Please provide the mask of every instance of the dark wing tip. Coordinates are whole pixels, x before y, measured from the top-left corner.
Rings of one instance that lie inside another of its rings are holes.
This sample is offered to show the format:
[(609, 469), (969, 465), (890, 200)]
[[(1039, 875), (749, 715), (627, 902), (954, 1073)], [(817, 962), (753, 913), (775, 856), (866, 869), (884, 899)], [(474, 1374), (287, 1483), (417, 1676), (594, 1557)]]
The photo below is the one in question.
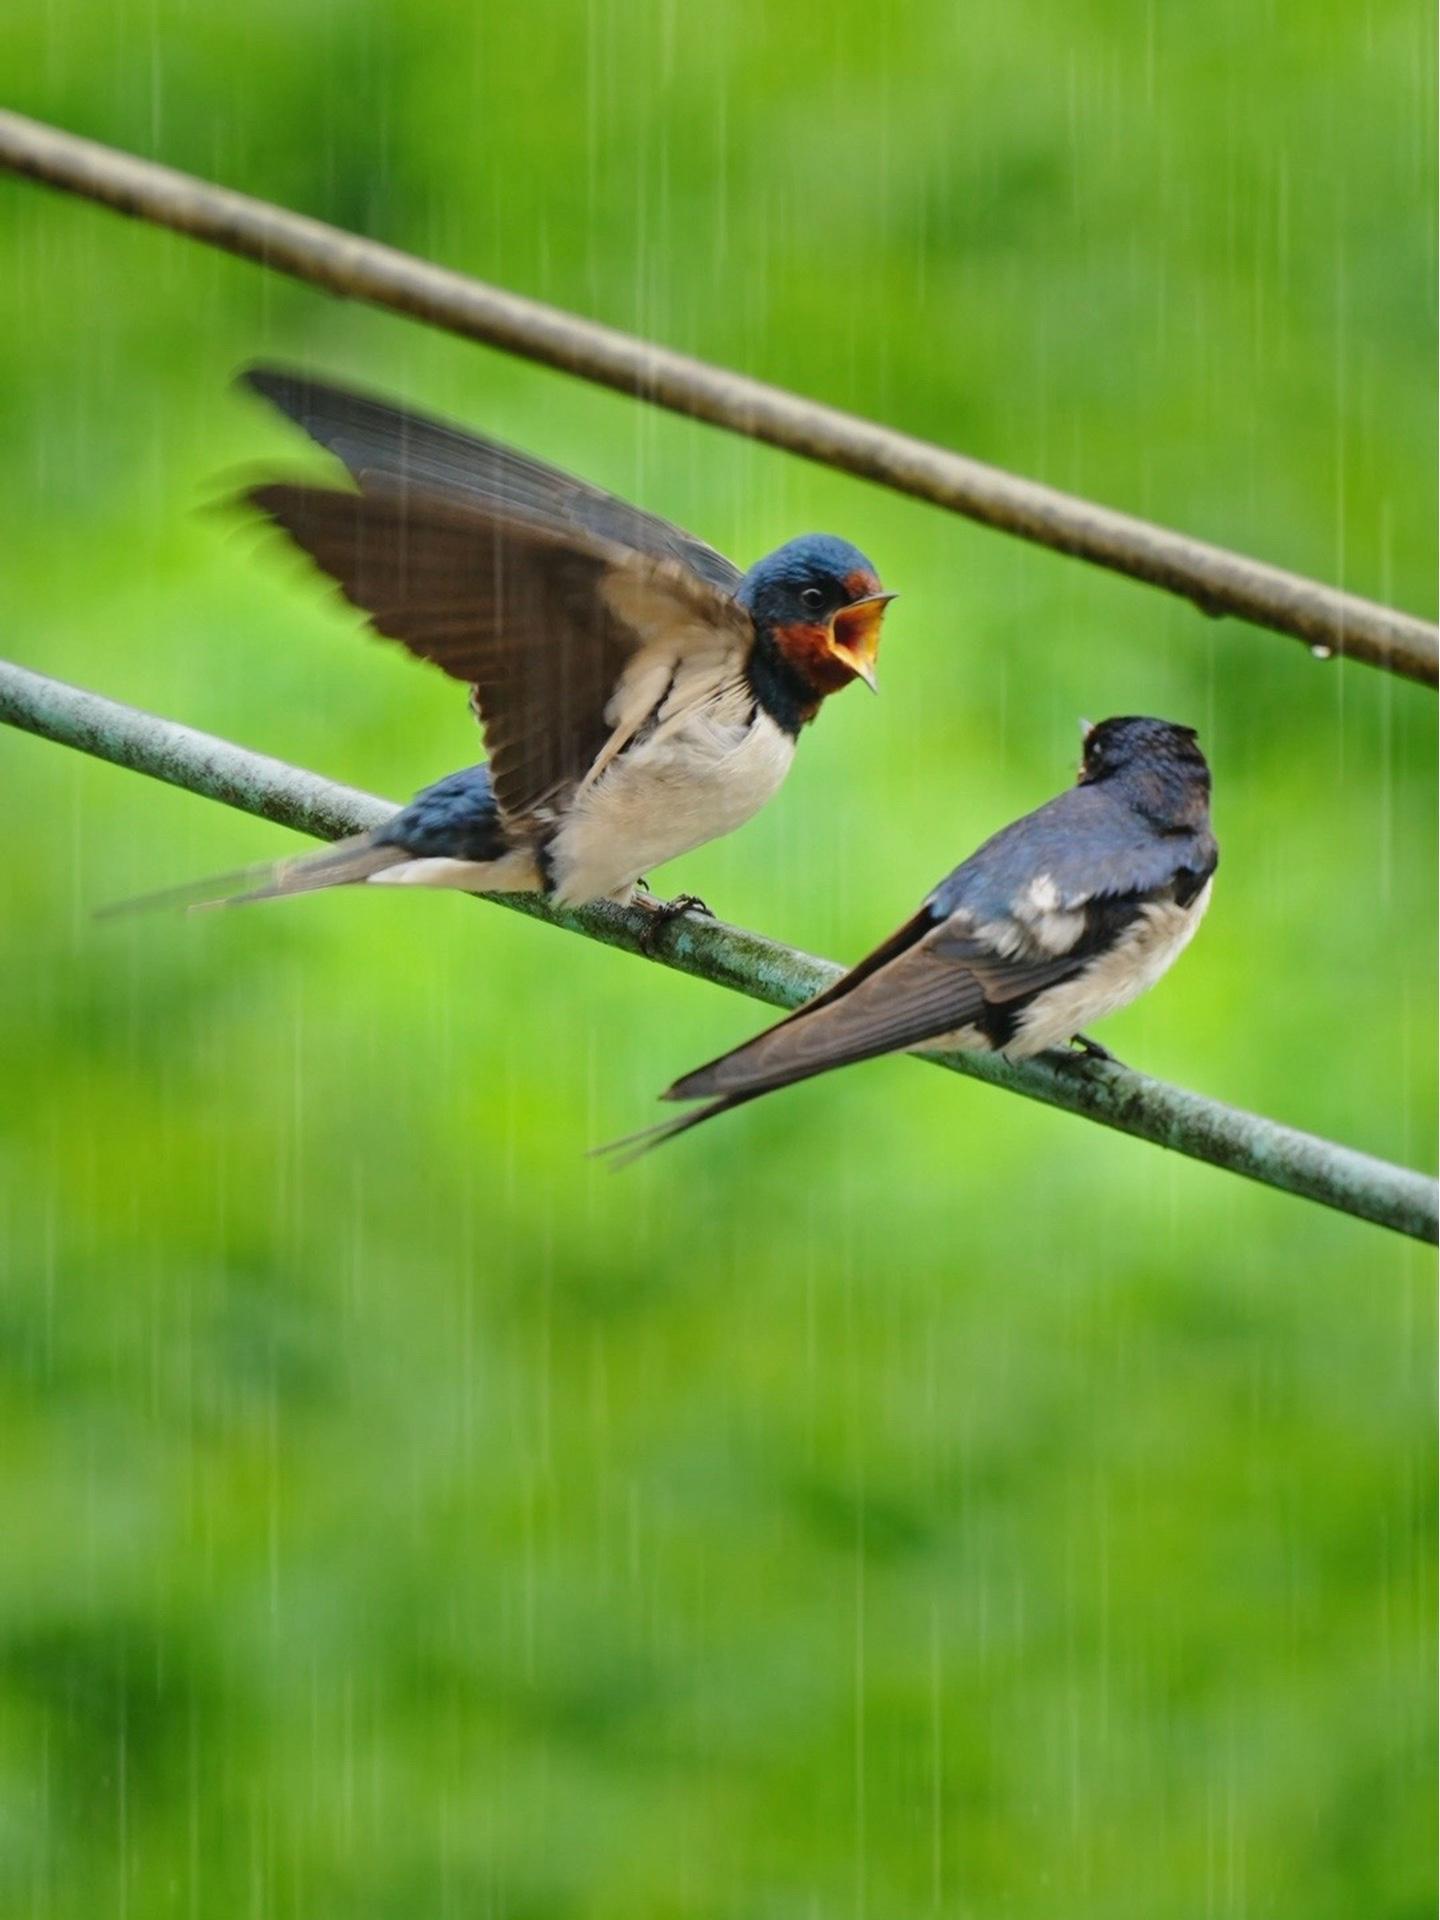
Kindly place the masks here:
[(245, 365), (234, 375), (234, 383), (238, 388), (251, 390), (289, 412), (288, 401), (313, 384), (303, 372), (276, 364), (256, 361)]
[(297, 496), (316, 491), (336, 491), (332, 489), (319, 489), (298, 483), (269, 480), (245, 487), (233, 497), (236, 503), (248, 505), (268, 514), (293, 502)]
[[(316, 495), (335, 497), (348, 501), (354, 496), (340, 489), (321, 488), (294, 483), (271, 481), (242, 489), (230, 502), (232, 507), (257, 513), (274, 526), (291, 536), (312, 559), (317, 559), (301, 536), (300, 528), (308, 509), (314, 511)], [(332, 572), (319, 561), (326, 574)]]
[(714, 1074), (721, 1062), (715, 1061), (694, 1070), (678, 1079), (662, 1092), (660, 1099), (667, 1102), (675, 1102), (706, 1098), (713, 1094), (715, 1090), (713, 1083)]
[(234, 385), (258, 395), (293, 422), (315, 437), (314, 426), (318, 418), (337, 410), (343, 413), (370, 404), (368, 396), (358, 391), (312, 375), (301, 369), (258, 361), (247, 364), (235, 376)]
[(658, 1123), (588, 1150), (586, 1158), (605, 1160), (612, 1171), (619, 1171), (633, 1164), (667, 1141), (727, 1109), (732, 1103), (726, 1100), (718, 1100), (708, 1106)]

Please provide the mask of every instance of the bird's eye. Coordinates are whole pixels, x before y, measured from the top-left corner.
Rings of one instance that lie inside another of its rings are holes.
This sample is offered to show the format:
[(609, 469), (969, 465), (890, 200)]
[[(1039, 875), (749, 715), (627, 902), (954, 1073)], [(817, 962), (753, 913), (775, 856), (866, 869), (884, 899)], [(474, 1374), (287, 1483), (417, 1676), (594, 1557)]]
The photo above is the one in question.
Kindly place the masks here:
[(809, 610), (818, 610), (824, 603), (824, 593), (819, 587), (811, 586), (802, 590), (800, 596), (801, 603)]

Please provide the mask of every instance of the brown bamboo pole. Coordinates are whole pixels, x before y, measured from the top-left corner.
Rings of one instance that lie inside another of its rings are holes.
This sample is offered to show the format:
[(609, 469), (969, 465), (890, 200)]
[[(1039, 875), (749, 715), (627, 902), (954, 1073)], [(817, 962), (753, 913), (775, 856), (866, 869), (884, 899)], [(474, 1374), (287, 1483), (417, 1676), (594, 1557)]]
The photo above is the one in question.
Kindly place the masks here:
[(1433, 686), (1440, 675), (1440, 632), (1422, 619), (1110, 509), (732, 371), (724, 370), (309, 218), (10, 112), (0, 111), (0, 166), (248, 258), (339, 295), (387, 308), (858, 475), (1008, 533), (1111, 569), (1189, 599), (1209, 615), (1232, 615), (1302, 640), (1316, 656), (1357, 659)]

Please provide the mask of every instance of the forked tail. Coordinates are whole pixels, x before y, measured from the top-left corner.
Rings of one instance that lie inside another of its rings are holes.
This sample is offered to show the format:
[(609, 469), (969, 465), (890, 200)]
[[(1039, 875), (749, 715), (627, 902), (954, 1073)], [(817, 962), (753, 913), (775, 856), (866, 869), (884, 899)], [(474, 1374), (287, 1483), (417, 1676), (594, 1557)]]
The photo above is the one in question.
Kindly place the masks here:
[(101, 908), (97, 919), (160, 908), (194, 909), (243, 904), (366, 882), (388, 869), (414, 862), (445, 860), (482, 865), (503, 858), (510, 848), (487, 766), (482, 764), (459, 770), (432, 784), (379, 826), (317, 852), (250, 867)]
[(95, 919), (108, 919), (150, 910), (183, 908), (189, 911), (246, 904), (363, 882), (386, 868), (408, 861), (412, 856), (400, 845), (377, 843), (374, 833), (368, 832), (341, 841), (321, 852), (251, 866), (98, 908)]

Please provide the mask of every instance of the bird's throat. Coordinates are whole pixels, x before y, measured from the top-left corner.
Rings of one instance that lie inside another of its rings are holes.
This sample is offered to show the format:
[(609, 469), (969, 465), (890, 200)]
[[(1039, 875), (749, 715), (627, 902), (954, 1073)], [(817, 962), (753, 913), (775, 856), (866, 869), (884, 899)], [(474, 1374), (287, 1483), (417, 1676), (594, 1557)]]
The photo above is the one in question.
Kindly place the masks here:
[(759, 706), (777, 726), (794, 737), (814, 718), (826, 694), (834, 689), (817, 684), (809, 658), (798, 656), (791, 640), (792, 628), (783, 645), (772, 629), (757, 624), (756, 637), (747, 666), (747, 677)]

